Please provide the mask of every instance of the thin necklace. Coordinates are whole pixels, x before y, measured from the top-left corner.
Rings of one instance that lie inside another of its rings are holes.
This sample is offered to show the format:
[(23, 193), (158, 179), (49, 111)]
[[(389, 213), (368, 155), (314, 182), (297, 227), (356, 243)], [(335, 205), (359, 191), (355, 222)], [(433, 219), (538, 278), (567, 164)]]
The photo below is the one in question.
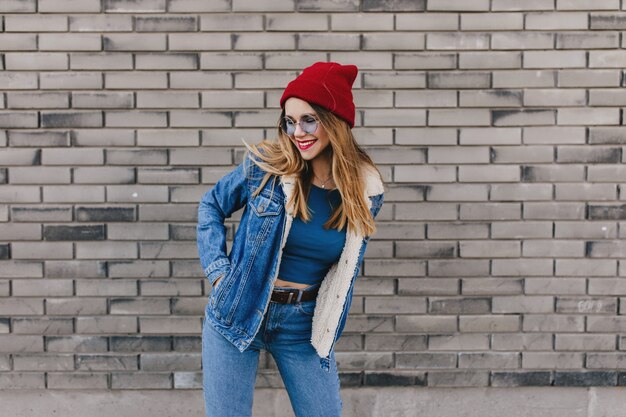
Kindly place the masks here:
[(332, 173), (326, 181), (323, 181), (313, 172), (314, 177), (316, 178), (322, 183), (321, 188), (325, 189), (325, 184), (332, 179)]

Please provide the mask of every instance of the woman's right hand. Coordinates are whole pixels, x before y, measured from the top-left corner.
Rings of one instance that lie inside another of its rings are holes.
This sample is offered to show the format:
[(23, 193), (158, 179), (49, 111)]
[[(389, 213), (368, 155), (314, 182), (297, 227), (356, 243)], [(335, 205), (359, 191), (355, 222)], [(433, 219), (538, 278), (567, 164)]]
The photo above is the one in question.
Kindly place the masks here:
[(218, 277), (214, 282), (212, 286), (213, 289), (216, 289), (218, 285), (218, 283), (223, 277), (223, 275), (222, 275)]

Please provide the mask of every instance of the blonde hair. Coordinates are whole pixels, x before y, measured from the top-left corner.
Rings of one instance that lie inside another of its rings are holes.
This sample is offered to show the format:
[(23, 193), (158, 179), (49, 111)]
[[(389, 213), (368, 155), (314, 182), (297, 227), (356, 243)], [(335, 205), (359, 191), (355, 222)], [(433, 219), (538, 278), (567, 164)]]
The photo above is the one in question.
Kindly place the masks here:
[[(331, 160), (332, 176), (341, 196), (341, 205), (334, 207), (330, 219), (323, 225), (327, 229), (334, 228), (341, 231), (347, 226), (348, 230), (361, 233), (365, 236), (370, 236), (377, 230), (366, 200), (364, 177), (362, 170), (363, 164), (368, 165), (381, 175), (369, 156), (357, 143), (348, 124), (324, 108), (310, 103), (327, 134), (329, 139), (329, 147), (322, 152), (332, 152)], [(262, 170), (266, 172), (260, 186), (252, 195), (256, 197), (271, 176), (296, 175), (295, 191), (286, 207), (293, 215), (307, 222), (312, 218), (306, 203), (311, 184), (312, 170), (307, 161), (302, 158), (298, 150), (289, 137), (278, 126), (278, 138), (273, 140), (265, 140), (257, 145), (250, 145), (244, 142), (247, 148), (258, 160), (252, 159)], [(279, 121), (286, 115), (283, 108)]]

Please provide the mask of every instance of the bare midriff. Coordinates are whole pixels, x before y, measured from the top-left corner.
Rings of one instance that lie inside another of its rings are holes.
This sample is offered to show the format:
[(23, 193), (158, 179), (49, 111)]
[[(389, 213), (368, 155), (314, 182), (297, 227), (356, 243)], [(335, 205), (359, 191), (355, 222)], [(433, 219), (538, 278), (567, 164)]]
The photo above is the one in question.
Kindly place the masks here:
[[(303, 289), (309, 286), (308, 284), (297, 283), (283, 280), (277, 278), (275, 282), (275, 286), (286, 287), (296, 288)], [(213, 285), (214, 289), (218, 284), (218, 282), (222, 279), (222, 275), (216, 279), (216, 280)]]
[(305, 284), (287, 281), (277, 278), (275, 281), (275, 286), (287, 287), (303, 289), (309, 286), (309, 284)]

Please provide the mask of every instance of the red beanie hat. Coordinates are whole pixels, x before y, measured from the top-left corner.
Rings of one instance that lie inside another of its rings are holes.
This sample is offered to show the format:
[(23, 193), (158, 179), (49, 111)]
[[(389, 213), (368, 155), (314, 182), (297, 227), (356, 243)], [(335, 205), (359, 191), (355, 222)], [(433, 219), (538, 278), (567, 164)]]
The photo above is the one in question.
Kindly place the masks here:
[(325, 108), (347, 122), (350, 128), (354, 127), (355, 109), (351, 88), (358, 71), (356, 65), (342, 65), (335, 62), (316, 62), (312, 66), (305, 68), (299, 76), (288, 84), (280, 100), (281, 109), (289, 97), (296, 97), (308, 102), (316, 104)]

